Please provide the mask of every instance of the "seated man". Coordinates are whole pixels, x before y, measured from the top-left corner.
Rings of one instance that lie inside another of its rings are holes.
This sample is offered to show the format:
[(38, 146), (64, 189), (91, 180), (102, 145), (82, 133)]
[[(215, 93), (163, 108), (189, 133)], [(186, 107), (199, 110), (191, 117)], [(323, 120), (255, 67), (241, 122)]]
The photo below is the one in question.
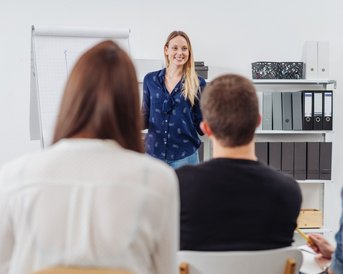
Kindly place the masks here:
[(214, 79), (205, 89), (201, 98), (201, 106), (203, 117), (201, 127), (203, 131), (210, 139), (213, 145), (213, 159), (196, 166), (185, 166), (177, 170), (178, 177), (180, 184), (181, 208), (181, 250), (214, 251), (274, 249), (291, 245), (302, 200), (301, 193), (298, 183), (293, 179), (274, 170), (258, 161), (255, 154), (254, 137), (255, 130), (261, 121), (258, 108), (258, 101), (255, 89), (251, 81), (238, 75), (228, 74)]

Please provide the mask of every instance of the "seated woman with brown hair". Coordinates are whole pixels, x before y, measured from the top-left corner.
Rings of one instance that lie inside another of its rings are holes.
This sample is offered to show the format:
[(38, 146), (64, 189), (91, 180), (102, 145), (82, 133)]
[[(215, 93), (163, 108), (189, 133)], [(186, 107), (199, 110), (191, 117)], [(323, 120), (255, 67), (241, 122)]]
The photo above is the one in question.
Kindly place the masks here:
[(128, 55), (114, 41), (104, 41), (95, 46), (82, 55), (73, 69), (66, 85), (58, 117), (52, 146), (43, 151), (24, 156), (4, 166), (0, 172), (0, 273), (15, 274), (27, 274), (40, 269), (53, 266), (103, 267), (126, 269), (137, 274), (175, 274), (177, 269), (176, 254), (178, 247), (178, 199), (177, 178), (172, 169), (165, 164), (144, 154), (140, 132), (141, 128), (139, 93), (135, 69)]

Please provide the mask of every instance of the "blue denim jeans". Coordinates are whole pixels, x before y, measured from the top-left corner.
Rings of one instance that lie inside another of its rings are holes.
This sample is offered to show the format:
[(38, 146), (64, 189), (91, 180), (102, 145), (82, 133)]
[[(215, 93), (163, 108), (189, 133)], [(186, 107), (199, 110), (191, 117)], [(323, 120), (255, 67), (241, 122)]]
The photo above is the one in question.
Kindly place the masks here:
[(179, 160), (173, 161), (167, 161), (167, 164), (176, 169), (182, 166), (187, 165), (195, 165), (199, 163), (199, 158), (198, 151), (197, 151), (191, 155)]

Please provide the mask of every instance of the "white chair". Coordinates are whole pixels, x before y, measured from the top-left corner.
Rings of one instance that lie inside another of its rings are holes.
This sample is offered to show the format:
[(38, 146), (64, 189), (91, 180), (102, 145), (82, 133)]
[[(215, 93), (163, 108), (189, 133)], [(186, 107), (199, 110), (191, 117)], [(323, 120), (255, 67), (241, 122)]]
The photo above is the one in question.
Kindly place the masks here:
[(291, 274), (298, 273), (302, 262), (302, 254), (300, 250), (292, 247), (258, 251), (232, 251), (222, 252), (186, 251), (178, 251), (178, 260), (180, 268), (180, 274)]

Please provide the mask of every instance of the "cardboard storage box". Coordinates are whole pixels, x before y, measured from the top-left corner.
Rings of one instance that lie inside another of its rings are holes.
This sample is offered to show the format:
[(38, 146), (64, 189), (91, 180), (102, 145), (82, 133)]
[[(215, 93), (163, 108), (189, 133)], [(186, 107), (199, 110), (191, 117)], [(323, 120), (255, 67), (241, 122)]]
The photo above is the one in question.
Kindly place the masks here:
[(323, 225), (323, 215), (321, 210), (315, 209), (301, 209), (300, 213), (297, 220), (297, 224), (299, 228), (321, 228)]

